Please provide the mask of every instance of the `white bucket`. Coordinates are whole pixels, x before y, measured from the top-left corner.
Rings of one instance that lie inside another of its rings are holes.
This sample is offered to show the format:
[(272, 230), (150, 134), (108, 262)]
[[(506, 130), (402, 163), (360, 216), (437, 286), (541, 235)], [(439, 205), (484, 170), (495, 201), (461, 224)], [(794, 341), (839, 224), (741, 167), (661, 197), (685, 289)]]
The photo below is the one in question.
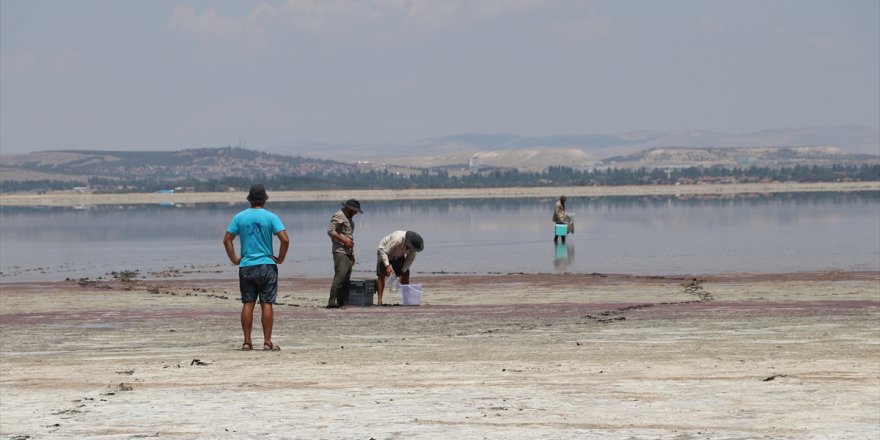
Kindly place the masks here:
[(401, 284), (400, 287), (402, 295), (402, 301), (404, 306), (411, 305), (421, 305), (422, 284)]

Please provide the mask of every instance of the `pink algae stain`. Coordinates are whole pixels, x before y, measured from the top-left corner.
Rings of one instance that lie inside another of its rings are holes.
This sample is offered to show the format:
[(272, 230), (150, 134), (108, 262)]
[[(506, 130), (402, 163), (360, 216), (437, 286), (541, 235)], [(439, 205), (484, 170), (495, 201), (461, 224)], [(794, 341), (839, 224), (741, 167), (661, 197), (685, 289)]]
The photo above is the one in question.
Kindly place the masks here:
[(205, 318), (237, 318), (240, 310), (236, 308), (227, 312), (215, 311), (177, 311), (173, 310), (163, 311), (135, 311), (99, 310), (68, 312), (19, 313), (11, 314), (0, 314), (0, 326), (44, 324), (55, 324), (69, 322), (109, 322), (132, 321), (143, 321), (163, 319), (181, 319), (185, 320)]
[[(360, 319), (367, 318), (380, 319), (387, 314), (417, 316), (461, 316), (558, 318), (575, 317), (603, 312), (612, 312), (660, 318), (683, 314), (715, 314), (719, 313), (764, 316), (809, 316), (827, 314), (851, 315), (880, 312), (880, 300), (822, 301), (768, 302), (757, 301), (725, 302), (622, 303), (563, 303), (541, 304), (467, 305), (432, 305), (388, 307), (377, 313), (376, 307), (349, 307), (343, 310), (329, 311), (322, 308), (298, 308), (294, 310), (276, 307), (276, 319), (282, 316), (289, 319), (318, 317)], [(108, 310), (68, 311), (0, 314), (0, 326), (93, 322), (124, 322), (168, 319), (173, 320), (228, 319), (236, 321), (241, 308), (231, 307), (227, 310), (150, 310), (146, 311)]]

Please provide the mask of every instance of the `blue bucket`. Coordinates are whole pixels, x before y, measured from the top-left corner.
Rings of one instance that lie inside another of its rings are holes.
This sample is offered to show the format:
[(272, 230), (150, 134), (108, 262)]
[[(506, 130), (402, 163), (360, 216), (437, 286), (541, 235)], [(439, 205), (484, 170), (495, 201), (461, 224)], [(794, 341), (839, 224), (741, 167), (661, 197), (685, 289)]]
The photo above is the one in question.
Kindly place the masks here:
[(568, 231), (568, 225), (566, 224), (555, 224), (555, 235), (559, 236), (563, 236), (567, 235)]

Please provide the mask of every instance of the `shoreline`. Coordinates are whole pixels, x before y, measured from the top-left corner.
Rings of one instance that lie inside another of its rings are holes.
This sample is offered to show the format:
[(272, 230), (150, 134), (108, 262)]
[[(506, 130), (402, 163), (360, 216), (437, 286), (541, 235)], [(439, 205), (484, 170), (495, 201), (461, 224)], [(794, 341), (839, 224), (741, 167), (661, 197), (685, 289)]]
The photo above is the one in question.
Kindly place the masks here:
[[(880, 280), (880, 271), (865, 269), (824, 269), (789, 272), (723, 272), (701, 273), (661, 273), (573, 272), (552, 273), (548, 272), (526, 273), (521, 272), (501, 273), (492, 272), (488, 273), (416, 272), (412, 276), (422, 282), (448, 284), (457, 286), (499, 288), (512, 284), (525, 283), (529, 284), (539, 280), (543, 287), (559, 286), (573, 282), (572, 288), (589, 284), (612, 284), (626, 282), (642, 283), (665, 282), (685, 282), (697, 278), (714, 282), (753, 282), (798, 281), (807, 282)], [(179, 272), (180, 268), (170, 268), (169, 275), (134, 273), (130, 276), (117, 276), (73, 278), (59, 274), (57, 278), (48, 278), (37, 280), (0, 280), (0, 285), (11, 288), (28, 288), (37, 286), (47, 289), (57, 289), (76, 285), (103, 286), (107, 288), (123, 286), (130, 287), (137, 285), (147, 286), (168, 284), (191, 285), (212, 285), (238, 282), (237, 275), (230, 273), (220, 276), (214, 271)], [(300, 275), (285, 275), (279, 278), (279, 282), (308, 288), (327, 285), (332, 281), (332, 274), (324, 276)], [(352, 279), (367, 279), (372, 272), (352, 273)]]
[[(563, 194), (569, 197), (600, 197), (674, 195), (681, 196), (730, 196), (740, 194), (760, 194), (806, 192), (833, 192), (880, 191), (880, 182), (828, 182), (824, 183), (762, 183), (740, 184), (676, 185), (534, 187), (444, 189), (364, 190), (300, 191), (270, 191), (270, 202), (336, 201), (354, 198), (365, 201), (497, 198), (532, 198), (557, 197)], [(0, 194), (0, 207), (13, 207), (40, 206), (57, 207), (112, 204), (116, 205), (159, 204), (238, 203), (244, 200), (246, 192), (179, 193), (163, 194), (155, 193), (93, 194), (66, 191), (43, 194)]]

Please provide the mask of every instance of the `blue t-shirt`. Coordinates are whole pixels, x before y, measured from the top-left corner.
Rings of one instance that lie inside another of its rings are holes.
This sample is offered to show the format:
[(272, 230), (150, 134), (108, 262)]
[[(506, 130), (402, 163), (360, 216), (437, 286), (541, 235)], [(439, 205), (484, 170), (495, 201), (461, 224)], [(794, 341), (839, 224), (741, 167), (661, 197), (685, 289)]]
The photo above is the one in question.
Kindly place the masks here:
[(239, 266), (244, 267), (265, 264), (275, 264), (275, 261), (271, 258), (274, 254), (273, 247), (273, 236), (285, 230), (284, 226), (279, 217), (273, 213), (261, 208), (250, 208), (240, 212), (233, 217), (227, 230), (232, 236), (239, 236), (241, 247), (241, 260)]

